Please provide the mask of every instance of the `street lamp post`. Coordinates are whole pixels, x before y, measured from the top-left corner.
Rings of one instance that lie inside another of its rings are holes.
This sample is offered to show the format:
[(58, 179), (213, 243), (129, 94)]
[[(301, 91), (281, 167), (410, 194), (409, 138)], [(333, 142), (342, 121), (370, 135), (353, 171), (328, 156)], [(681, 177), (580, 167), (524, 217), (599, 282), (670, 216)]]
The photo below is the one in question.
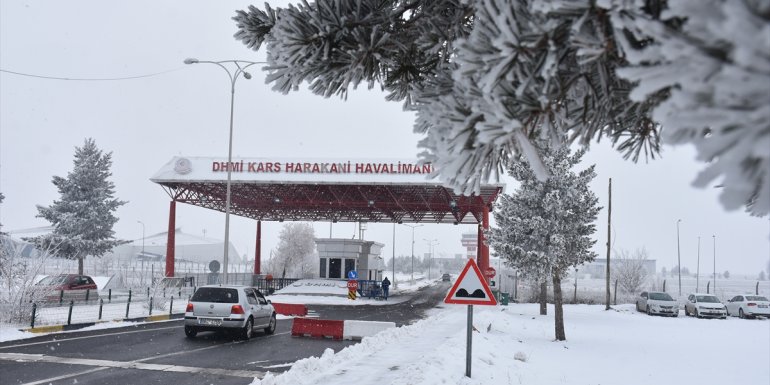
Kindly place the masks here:
[[(235, 84), (240, 75), (247, 79), (251, 79), (251, 74), (245, 71), (249, 67), (256, 64), (266, 64), (263, 62), (255, 62), (240, 60), (208, 61), (203, 61), (192, 58), (184, 59), (184, 64), (196, 64), (203, 63), (216, 65), (223, 69), (227, 74), (230, 80), (231, 90), (230, 117), (229, 124), (229, 136), (226, 189), (225, 226), (223, 260), (223, 283), (228, 284), (228, 268), (229, 246), (229, 228), (231, 205), (231, 183), (232, 161), (233, 129), (234, 100), (235, 92)], [(226, 65), (234, 66), (235, 68), (232, 72)]]
[(426, 239), (422, 239), (427, 242), (429, 247), (429, 254), (430, 252), (429, 259), (429, 281), (431, 278), (431, 273), (432, 261), (434, 246), (438, 245), (439, 243), (437, 239), (432, 239), (430, 240)]
[(715, 243), (715, 235), (712, 235), (713, 241), (713, 269), (714, 289), (714, 294), (716, 294), (716, 266), (715, 268), (716, 265), (715, 260), (716, 262)]
[(403, 225), (410, 227), (412, 230), (411, 254), (411, 283), (414, 284), (414, 232), (415, 228), (424, 226), (420, 224), (413, 225), (405, 224)]
[(679, 296), (680, 298), (682, 294), (681, 291), (681, 270), (682, 270), (680, 254), (679, 228), (679, 224), (681, 221), (681, 219), (677, 219), (677, 246), (678, 268), (678, 286)]
[(699, 292), (699, 270), (700, 250), (700, 236), (698, 236), (697, 258), (696, 278), (696, 293)]
[(145, 250), (145, 224), (141, 221), (137, 221), (138, 223), (142, 225), (142, 258), (141, 262), (142, 272), (142, 277), (144, 277), (144, 272), (143, 268), (145, 255), (144, 256)]
[(392, 259), (393, 277), (392, 275), (394, 288), (398, 288), (395, 274), (396, 270), (395, 249), (395, 236), (396, 224), (394, 221), (393, 225), (392, 244)]
[(141, 221), (137, 221), (138, 223), (142, 225), (142, 253), (144, 259), (145, 245), (145, 224)]

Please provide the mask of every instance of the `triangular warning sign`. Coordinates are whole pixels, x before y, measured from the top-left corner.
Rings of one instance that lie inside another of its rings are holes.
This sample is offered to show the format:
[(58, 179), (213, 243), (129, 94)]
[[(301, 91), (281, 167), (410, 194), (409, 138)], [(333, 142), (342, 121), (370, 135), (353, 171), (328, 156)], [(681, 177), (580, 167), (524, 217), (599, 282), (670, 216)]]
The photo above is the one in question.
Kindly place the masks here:
[(448, 293), (444, 301), (445, 303), (450, 304), (481, 305), (497, 305), (497, 301), (492, 294), (489, 286), (483, 278), (479, 268), (474, 259), (469, 259), (456, 281)]

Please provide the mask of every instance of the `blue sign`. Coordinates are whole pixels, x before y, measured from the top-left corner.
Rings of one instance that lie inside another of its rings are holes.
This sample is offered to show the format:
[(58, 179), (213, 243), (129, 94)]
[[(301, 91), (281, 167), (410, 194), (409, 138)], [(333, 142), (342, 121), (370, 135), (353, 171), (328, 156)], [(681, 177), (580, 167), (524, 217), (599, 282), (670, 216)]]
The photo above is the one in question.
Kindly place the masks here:
[(358, 276), (356, 271), (351, 270), (351, 271), (348, 272), (348, 278), (351, 279), (357, 279)]

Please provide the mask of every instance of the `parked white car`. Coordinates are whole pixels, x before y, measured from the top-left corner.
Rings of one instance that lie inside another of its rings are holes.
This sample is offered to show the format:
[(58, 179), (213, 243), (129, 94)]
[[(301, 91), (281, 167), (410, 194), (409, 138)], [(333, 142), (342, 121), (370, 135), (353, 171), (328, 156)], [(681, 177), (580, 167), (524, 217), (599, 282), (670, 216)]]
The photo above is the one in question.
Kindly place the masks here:
[(770, 317), (770, 302), (765, 296), (751, 295), (748, 294), (744, 295), (737, 295), (732, 298), (726, 303), (727, 315), (734, 316), (738, 316), (741, 318), (745, 318), (749, 317), (753, 318), (757, 316)]
[(253, 335), (254, 329), (262, 329), (267, 334), (274, 334), (276, 326), (276, 314), (271, 302), (266, 299), (258, 289), (252, 287), (240, 286), (209, 285), (200, 287), (194, 293), (187, 305), (184, 320), (184, 330), (186, 335), (191, 338), (195, 337), (199, 331), (238, 331), (243, 339), (250, 339)]
[(659, 314), (669, 316), (678, 317), (679, 311), (679, 306), (677, 301), (673, 299), (670, 295), (664, 292), (647, 292), (645, 291), (640, 294), (636, 301), (636, 310), (645, 312), (649, 315)]
[(726, 318), (727, 314), (726, 308), (716, 296), (710, 294), (695, 293), (688, 295), (688, 300), (684, 307), (686, 316), (692, 315), (698, 318), (705, 317), (716, 317), (724, 319)]

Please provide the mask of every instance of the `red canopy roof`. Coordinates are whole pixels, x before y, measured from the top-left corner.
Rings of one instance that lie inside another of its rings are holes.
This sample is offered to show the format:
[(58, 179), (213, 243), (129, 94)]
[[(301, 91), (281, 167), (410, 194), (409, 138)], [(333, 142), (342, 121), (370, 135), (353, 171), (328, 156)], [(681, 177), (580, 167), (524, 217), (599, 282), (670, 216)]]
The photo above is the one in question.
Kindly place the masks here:
[[(454, 194), (452, 190), (437, 184), (392, 184), (298, 183), (286, 182), (236, 181), (231, 184), (231, 214), (259, 220), (276, 221), (390, 222), (405, 223), (427, 222), (432, 223), (479, 223), (482, 219), (484, 206), (490, 207), (502, 190), (502, 185), (482, 185), (478, 195), (462, 196)], [(224, 212), (226, 203), (226, 181), (157, 181), (176, 202), (185, 203)]]

